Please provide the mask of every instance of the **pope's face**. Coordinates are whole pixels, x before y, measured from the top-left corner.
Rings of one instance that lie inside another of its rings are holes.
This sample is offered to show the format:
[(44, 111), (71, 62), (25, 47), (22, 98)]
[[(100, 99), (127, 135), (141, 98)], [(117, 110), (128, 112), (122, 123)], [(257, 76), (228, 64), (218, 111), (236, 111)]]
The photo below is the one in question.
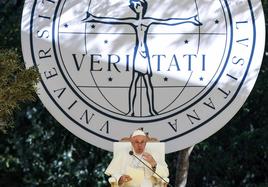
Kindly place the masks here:
[(132, 146), (134, 150), (134, 151), (136, 154), (140, 154), (143, 153), (146, 145), (146, 140), (147, 140), (146, 136), (138, 135), (131, 138), (131, 140)]

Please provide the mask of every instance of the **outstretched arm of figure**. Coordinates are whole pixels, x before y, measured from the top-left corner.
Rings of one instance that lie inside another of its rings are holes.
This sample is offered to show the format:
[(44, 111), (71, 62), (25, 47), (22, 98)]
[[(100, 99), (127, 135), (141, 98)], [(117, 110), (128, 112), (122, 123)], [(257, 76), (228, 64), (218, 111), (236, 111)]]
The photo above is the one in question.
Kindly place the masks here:
[(182, 24), (186, 23), (190, 23), (195, 25), (196, 26), (200, 26), (203, 24), (198, 20), (198, 16), (196, 14), (195, 16), (187, 18), (172, 18), (164, 19), (150, 18), (146, 18), (144, 19), (149, 19), (151, 23), (149, 24), (155, 24), (166, 25), (170, 25), (170, 26)]
[(96, 23), (113, 24), (130, 24), (131, 26), (132, 22), (136, 19), (134, 18), (119, 18), (105, 17), (101, 17), (95, 16), (88, 12), (87, 13), (86, 18), (81, 21), (86, 22)]

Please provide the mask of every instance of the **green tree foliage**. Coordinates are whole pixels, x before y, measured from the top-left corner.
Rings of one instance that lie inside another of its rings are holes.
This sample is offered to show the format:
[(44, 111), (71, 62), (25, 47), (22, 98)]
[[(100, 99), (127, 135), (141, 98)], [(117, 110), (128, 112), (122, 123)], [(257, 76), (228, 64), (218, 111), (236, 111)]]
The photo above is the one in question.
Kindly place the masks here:
[(22, 5), (23, 1), (21, 0), (1, 0), (0, 3), (0, 32), (1, 30), (0, 37), (0, 44), (1, 48), (6, 48), (10, 49), (11, 48), (15, 48), (20, 49), (20, 23), (22, 11)]
[(39, 102), (36, 102), (29, 106), (24, 111), (19, 114), (18, 118), (19, 122), (17, 123), (16, 128), (11, 129), (7, 134), (0, 136), (0, 141), (4, 143), (0, 147), (1, 156), (0, 157), (0, 186), (75, 186), (100, 186), (100, 183), (107, 187), (107, 181), (104, 175), (104, 167), (110, 161), (111, 155), (106, 152), (101, 150), (86, 143), (77, 138), (66, 130), (53, 119)]
[[(0, 107), (0, 120), (4, 121), (8, 121), (11, 117), (14, 110), (18, 108), (20, 103), (29, 101), (33, 101), (35, 98), (35, 91), (34, 86), (38, 80), (38, 72), (33, 68), (25, 70), (25, 68), (21, 62), (21, 59), (17, 51), (11, 50), (6, 50), (0, 49)], [(0, 126), (0, 130), (4, 130), (5, 126)]]
[[(103, 172), (107, 166), (111, 158), (111, 154), (84, 142), (77, 138), (56, 122), (39, 101), (35, 101), (21, 106), (21, 111), (16, 113), (14, 127), (5, 134), (0, 132), (0, 186), (16, 187), (21, 186), (86, 186), (90, 187), (107, 186), (107, 178)], [(229, 124), (217, 133), (205, 141), (197, 145), (194, 149), (190, 159), (190, 167), (188, 181), (188, 186), (205, 186), (242, 187), (246, 186), (251, 187), (264, 187), (268, 186), (268, 107), (268, 58), (265, 56), (259, 77), (253, 91), (244, 106), (229, 123)], [(18, 53), (20, 50), (20, 35), (19, 30), (22, 8), (21, 1), (17, 0), (2, 0), (0, 3), (0, 48), (12, 49), (17, 48)], [(170, 167), (171, 181), (174, 181), (175, 167), (177, 160), (177, 153), (167, 155), (168, 163)], [(267, 18), (268, 12), (268, 1), (264, 0), (263, 3)]]

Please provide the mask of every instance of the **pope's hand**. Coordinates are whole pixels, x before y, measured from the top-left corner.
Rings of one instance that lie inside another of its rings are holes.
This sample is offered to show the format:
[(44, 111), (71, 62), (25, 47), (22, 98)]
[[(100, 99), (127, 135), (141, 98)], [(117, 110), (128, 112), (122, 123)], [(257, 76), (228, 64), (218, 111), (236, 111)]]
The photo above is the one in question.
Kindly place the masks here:
[(122, 175), (119, 180), (118, 183), (119, 185), (123, 185), (122, 184), (130, 181), (131, 180), (133, 179), (128, 175)]
[(143, 156), (142, 154), (143, 159), (149, 163), (152, 167), (156, 166), (157, 163), (156, 162), (151, 154), (145, 152), (144, 154), (143, 152)]

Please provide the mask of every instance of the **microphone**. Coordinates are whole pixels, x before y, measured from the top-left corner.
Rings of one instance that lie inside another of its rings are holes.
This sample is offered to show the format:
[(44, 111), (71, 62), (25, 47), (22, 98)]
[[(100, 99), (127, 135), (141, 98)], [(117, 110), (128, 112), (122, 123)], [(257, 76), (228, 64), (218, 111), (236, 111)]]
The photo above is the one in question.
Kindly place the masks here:
[(148, 165), (135, 155), (133, 151), (129, 151), (129, 155), (133, 156), (137, 159), (142, 163), (144, 164), (142, 165), (144, 165), (154, 173), (161, 179), (166, 183), (169, 184), (167, 185), (172, 187), (166, 180), (157, 173), (150, 167)]

